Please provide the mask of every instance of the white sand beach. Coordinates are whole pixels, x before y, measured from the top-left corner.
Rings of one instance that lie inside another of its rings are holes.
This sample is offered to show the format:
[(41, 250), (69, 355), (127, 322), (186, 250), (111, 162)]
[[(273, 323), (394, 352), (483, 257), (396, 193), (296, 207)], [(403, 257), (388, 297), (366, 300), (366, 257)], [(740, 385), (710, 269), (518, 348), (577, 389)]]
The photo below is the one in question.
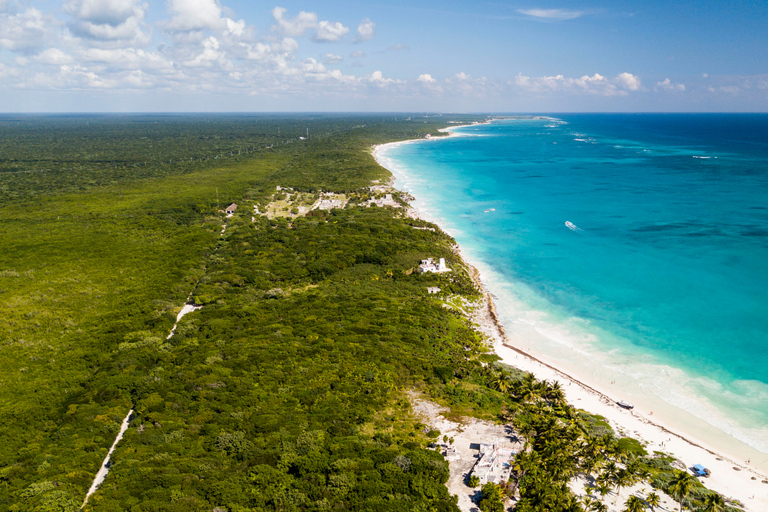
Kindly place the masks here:
[[(634, 410), (630, 411), (621, 408), (615, 402), (626, 398), (622, 392), (624, 381), (612, 386), (606, 379), (590, 377), (590, 372), (580, 369), (577, 364), (564, 365), (562, 361), (549, 360), (535, 350), (535, 340), (527, 339), (515, 333), (506, 333), (496, 314), (495, 296), (485, 285), (487, 278), (481, 268), (475, 271), (476, 280), (488, 297), (489, 307), (476, 318), (478, 325), (493, 341), (494, 349), (504, 362), (534, 374), (537, 378), (560, 382), (568, 400), (573, 406), (605, 417), (617, 433), (640, 440), (650, 453), (657, 451), (668, 453), (681, 461), (687, 468), (700, 463), (711, 471), (711, 476), (702, 483), (728, 498), (740, 502), (747, 511), (762, 512), (768, 510), (768, 456), (722, 433), (723, 444), (717, 442), (719, 432), (683, 411), (661, 401), (654, 401), (652, 394), (639, 402), (633, 394)], [(381, 147), (373, 147), (373, 155), (381, 165), (386, 167), (380, 156)], [(402, 141), (392, 145), (412, 143), (417, 141)], [(668, 504), (671, 510), (676, 509), (676, 504)], [(456, 126), (441, 131), (451, 132)], [(412, 214), (421, 215), (415, 209)]]

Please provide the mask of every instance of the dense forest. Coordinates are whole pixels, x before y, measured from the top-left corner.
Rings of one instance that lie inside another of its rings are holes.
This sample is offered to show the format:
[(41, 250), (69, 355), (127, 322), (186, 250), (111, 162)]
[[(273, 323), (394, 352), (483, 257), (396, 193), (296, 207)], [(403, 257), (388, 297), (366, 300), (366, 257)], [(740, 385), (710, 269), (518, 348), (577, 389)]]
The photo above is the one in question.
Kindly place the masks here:
[[(514, 482), (482, 487), (480, 509), (501, 510), (511, 497), (519, 511), (600, 510), (599, 501), (578, 502), (566, 483), (577, 472), (593, 475), (600, 495), (644, 477), (695, 509), (717, 502), (717, 495), (682, 477), (667, 458), (647, 453), (635, 440), (619, 439), (601, 419), (566, 405), (558, 387), (498, 363), (467, 317), (443, 305), (452, 296), (475, 302), (481, 298), (451, 239), (436, 226), (405, 216), (401, 208), (366, 206), (371, 184), (390, 179), (370, 154), (371, 145), (434, 134), (448, 123), (480, 120), (472, 116), (410, 115), (0, 116), (0, 304), (4, 321), (0, 325), (0, 511), (77, 511), (128, 410), (134, 409), (126, 435), (114, 451), (109, 476), (83, 508), (89, 511), (251, 511), (331, 510), (456, 511), (456, 500), (447, 492), (448, 464), (430, 445), (440, 433), (426, 430), (413, 415), (405, 390), (414, 390), (463, 414), (511, 423), (527, 441), (527, 450), (515, 460)], [(323, 191), (344, 195), (346, 208), (264, 215), (264, 206), (280, 194), (277, 188), (316, 197)], [(454, 271), (446, 275), (416, 272), (420, 259), (446, 257)], [(172, 337), (168, 336), (184, 303), (202, 306), (182, 319)], [(232, 202), (239, 207), (230, 217), (222, 209)]]

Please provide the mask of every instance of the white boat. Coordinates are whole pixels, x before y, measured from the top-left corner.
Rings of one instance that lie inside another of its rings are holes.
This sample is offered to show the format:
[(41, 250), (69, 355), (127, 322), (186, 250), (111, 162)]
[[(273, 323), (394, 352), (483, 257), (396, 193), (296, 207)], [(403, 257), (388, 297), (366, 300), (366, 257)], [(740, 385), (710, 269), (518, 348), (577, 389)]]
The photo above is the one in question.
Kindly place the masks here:
[(618, 405), (623, 408), (628, 409), (633, 409), (634, 407), (634, 405), (628, 402), (624, 401), (618, 401), (617, 404)]
[(565, 226), (571, 230), (574, 231), (578, 231), (581, 229), (576, 226), (576, 225), (569, 221), (565, 221)]

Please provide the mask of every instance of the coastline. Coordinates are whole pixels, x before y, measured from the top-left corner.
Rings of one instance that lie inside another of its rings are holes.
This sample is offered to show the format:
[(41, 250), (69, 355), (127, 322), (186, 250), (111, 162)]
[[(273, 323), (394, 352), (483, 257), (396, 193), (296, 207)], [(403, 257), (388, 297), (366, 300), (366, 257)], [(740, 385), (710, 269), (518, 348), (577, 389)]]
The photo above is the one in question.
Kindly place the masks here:
[[(688, 467), (699, 463), (712, 470), (712, 476), (702, 481), (705, 485), (730, 499), (737, 500), (749, 511), (768, 511), (768, 456), (745, 445), (749, 450), (723, 450), (701, 440), (685, 421), (674, 421), (674, 414), (688, 415), (668, 404), (638, 403), (634, 411), (627, 411), (615, 404), (621, 398), (594, 379), (590, 379), (579, 373), (577, 365), (567, 367), (540, 354), (534, 354), (521, 348), (530, 346), (532, 342), (514, 334), (508, 336), (496, 307), (496, 298), (486, 284), (488, 276), (483, 273), (483, 267), (469, 263), (457, 248), (456, 254), (470, 270), (473, 279), (484, 295), (486, 305), (473, 319), (480, 330), (492, 340), (494, 350), (503, 362), (534, 374), (537, 378), (560, 382), (570, 405), (605, 417), (618, 434), (640, 440), (649, 452), (659, 451), (667, 453), (682, 461)], [(426, 140), (416, 139), (373, 147), (373, 156), (380, 165), (394, 174), (381, 160), (379, 151), (383, 146), (392, 147)], [(439, 130), (451, 136), (458, 136), (454, 129), (473, 125), (452, 126)], [(409, 215), (433, 222), (416, 209), (411, 208)], [(657, 415), (643, 413), (657, 408)]]

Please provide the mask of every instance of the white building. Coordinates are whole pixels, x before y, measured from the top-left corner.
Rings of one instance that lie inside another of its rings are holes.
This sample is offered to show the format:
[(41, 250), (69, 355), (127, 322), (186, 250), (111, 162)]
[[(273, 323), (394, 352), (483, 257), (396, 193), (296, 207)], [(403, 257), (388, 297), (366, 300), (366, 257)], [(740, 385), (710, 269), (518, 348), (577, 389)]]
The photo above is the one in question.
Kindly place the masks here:
[(440, 258), (439, 263), (435, 263), (432, 258), (428, 258), (420, 262), (419, 268), (421, 272), (432, 272), (437, 273), (448, 272), (452, 270), (447, 267), (445, 262), (445, 258)]
[(503, 481), (508, 481), (511, 473), (511, 459), (515, 453), (512, 449), (499, 447), (497, 444), (480, 444), (480, 457), (472, 470), (471, 475), (478, 477), (481, 485), (491, 482), (497, 484)]

